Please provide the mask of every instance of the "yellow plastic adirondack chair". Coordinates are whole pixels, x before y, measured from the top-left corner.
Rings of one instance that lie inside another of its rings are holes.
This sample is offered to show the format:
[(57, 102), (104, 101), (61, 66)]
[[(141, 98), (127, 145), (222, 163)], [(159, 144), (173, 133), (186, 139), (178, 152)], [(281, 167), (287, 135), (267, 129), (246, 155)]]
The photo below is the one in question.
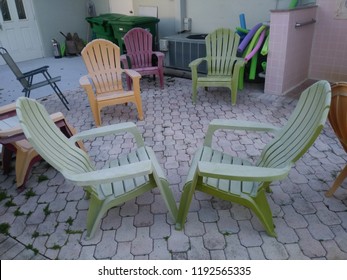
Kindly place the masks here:
[[(231, 98), (232, 104), (236, 104), (239, 76), (240, 69), (245, 65), (244, 59), (236, 56), (239, 43), (239, 35), (230, 29), (220, 28), (209, 34), (205, 37), (206, 51), (206, 57), (196, 59), (189, 64), (192, 75), (192, 97), (194, 104), (196, 101), (198, 87), (228, 87), (231, 91)], [(208, 71), (206, 76), (198, 76), (198, 67), (203, 61), (207, 61), (207, 67)]]
[[(281, 128), (277, 128), (271, 125), (253, 122), (232, 120), (215, 120), (210, 123), (203, 146), (195, 153), (184, 187), (179, 207), (176, 229), (182, 229), (186, 219), (194, 192), (198, 190), (231, 202), (238, 203), (251, 209), (259, 219), (270, 236), (276, 236), (271, 210), (267, 200), (265, 192), (269, 187), (272, 181), (285, 178), (293, 165), (309, 148), (319, 135), (326, 121), (329, 109), (331, 97), (330, 84), (326, 81), (319, 81), (303, 92), (294, 111), (286, 124)], [(276, 136), (265, 147), (255, 165), (247, 159), (236, 158), (212, 148), (212, 140), (214, 132), (219, 129), (228, 130), (238, 130), (274, 132)]]
[[(152, 149), (144, 145), (143, 139), (134, 123), (124, 123), (96, 128), (78, 133), (70, 138), (65, 137), (50, 118), (44, 107), (34, 100), (22, 97), (16, 101), (17, 113), (24, 133), (30, 143), (41, 156), (67, 179), (84, 188), (90, 196), (90, 203), (87, 216), (87, 238), (93, 237), (100, 220), (109, 209), (134, 198), (154, 188), (158, 187), (168, 209), (174, 221), (176, 221), (177, 211), (176, 204), (167, 180), (158, 162)], [(111, 161), (108, 168), (97, 170), (86, 153), (75, 145), (76, 141), (125, 132), (131, 133), (136, 141), (138, 147), (128, 154)]]
[[(135, 104), (137, 108), (139, 119), (143, 120), (142, 102), (140, 92), (140, 81), (141, 75), (133, 70), (121, 68), (120, 57), (120, 51), (119, 47), (110, 41), (103, 39), (95, 39), (86, 45), (81, 54), (89, 74), (81, 77), (79, 82), (86, 92), (87, 93), (94, 119), (97, 127), (101, 125), (101, 119), (100, 112), (103, 107), (131, 102)], [(125, 90), (123, 89), (122, 80), (122, 74), (124, 73), (132, 79), (133, 89)]]

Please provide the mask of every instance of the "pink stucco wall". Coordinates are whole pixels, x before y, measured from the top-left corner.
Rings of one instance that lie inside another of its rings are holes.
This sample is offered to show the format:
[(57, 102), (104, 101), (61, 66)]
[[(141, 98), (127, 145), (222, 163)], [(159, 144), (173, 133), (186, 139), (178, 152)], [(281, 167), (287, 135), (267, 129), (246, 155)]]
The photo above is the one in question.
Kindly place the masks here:
[(336, 19), (335, 16), (337, 8), (337, 0), (316, 0), (319, 7), (317, 11), (317, 25), (316, 23), (312, 48), (309, 73), (309, 78), (318, 80), (321, 79), (325, 79), (331, 82), (343, 81), (347, 81), (347, 19)]
[[(288, 11), (272, 11), (270, 22), (270, 32), (269, 51), (267, 61), (267, 69), (265, 83), (265, 93), (282, 95), (287, 93), (299, 86), (307, 80), (319, 80), (324, 79), (331, 82), (342, 81), (347, 81), (347, 19), (335, 19), (338, 1), (334, 0), (316, 0), (317, 7), (307, 8)], [(300, 28), (295, 28), (295, 23), (308, 21), (314, 18), (317, 23)]]
[[(272, 94), (284, 94), (306, 81), (309, 75), (309, 70), (311, 50), (314, 32), (316, 23), (310, 24), (312, 20), (316, 20), (317, 7), (310, 7), (310, 8), (276, 11), (271, 12), (270, 25), (270, 32), (269, 51), (267, 61), (267, 67), (265, 83), (265, 92)], [(295, 26), (298, 23), (303, 25), (300, 27)]]

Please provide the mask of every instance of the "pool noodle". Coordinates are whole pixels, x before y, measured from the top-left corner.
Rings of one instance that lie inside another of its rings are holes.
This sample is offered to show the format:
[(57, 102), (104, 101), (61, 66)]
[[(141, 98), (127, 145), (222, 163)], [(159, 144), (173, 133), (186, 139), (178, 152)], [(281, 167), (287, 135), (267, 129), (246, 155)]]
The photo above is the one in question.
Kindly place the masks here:
[(258, 23), (260, 24), (255, 25), (248, 33), (245, 37), (240, 44), (238, 48), (238, 52), (242, 53), (247, 46), (250, 41), (253, 37), (253, 36), (256, 32), (262, 25), (262, 23)]
[(239, 15), (240, 23), (242, 29), (247, 29), (246, 26), (245, 16), (243, 13)]
[(262, 32), (262, 31), (267, 27), (263, 25), (255, 32), (254, 36), (253, 36), (251, 41), (248, 45), (246, 49), (243, 53), (243, 57), (245, 57), (252, 51), (258, 40), (258, 39)]
[(265, 28), (262, 32), (256, 45), (250, 53), (245, 57), (245, 61), (248, 62), (254, 55), (259, 49), (265, 38), (266, 31)]
[(261, 51), (260, 53), (264, 56), (268, 54), (268, 52), (269, 46), (268, 48), (269, 43), (269, 39), (270, 35), (268, 34), (263, 46)]

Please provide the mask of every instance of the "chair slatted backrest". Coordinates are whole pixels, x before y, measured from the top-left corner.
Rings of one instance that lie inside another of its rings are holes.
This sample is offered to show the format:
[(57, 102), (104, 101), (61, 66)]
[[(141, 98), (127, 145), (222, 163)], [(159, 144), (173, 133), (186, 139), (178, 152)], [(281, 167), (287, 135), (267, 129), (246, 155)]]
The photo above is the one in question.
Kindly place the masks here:
[(11, 70), (22, 85), (24, 88), (28, 88), (30, 86), (28, 81), (27, 79), (23, 77), (23, 73), (22, 72), (17, 65), (13, 59), (4, 47), (0, 47), (0, 53), (2, 57)]
[(238, 34), (233, 31), (233, 30), (225, 28), (220, 28), (207, 35), (205, 39), (206, 48), (206, 52), (208, 71), (208, 75), (222, 75), (224, 76), (232, 74), (240, 38)]
[(30, 143), (41, 156), (45, 160), (52, 166), (64, 175), (67, 174), (77, 174), (95, 170), (87, 154), (72, 143), (68, 141), (68, 139), (53, 122), (50, 117), (45, 108), (35, 100), (24, 97), (20, 97), (16, 102), (17, 114), (24, 133)]
[(120, 50), (118, 46), (111, 42), (107, 40), (103, 39), (95, 39), (87, 44), (81, 53), (89, 75), (95, 87), (97, 94), (107, 93), (108, 92), (123, 91), (122, 78), (122, 70), (120, 62)]
[(152, 66), (152, 53), (153, 55), (152, 46), (152, 37), (153, 37), (151, 33), (145, 29), (141, 28), (133, 28), (125, 34), (124, 39), (125, 47), (126, 45), (127, 56), (129, 59), (131, 64), (131, 68), (143, 68)]
[(323, 128), (327, 118), (330, 106), (331, 98), (331, 91), (330, 84), (326, 81), (319, 81), (305, 90), (301, 95), (299, 99), (296, 107), (285, 126), (280, 130), (276, 136), (264, 149), (257, 164), (259, 166), (276, 168), (291, 165), (299, 159), (311, 146), (319, 135)]

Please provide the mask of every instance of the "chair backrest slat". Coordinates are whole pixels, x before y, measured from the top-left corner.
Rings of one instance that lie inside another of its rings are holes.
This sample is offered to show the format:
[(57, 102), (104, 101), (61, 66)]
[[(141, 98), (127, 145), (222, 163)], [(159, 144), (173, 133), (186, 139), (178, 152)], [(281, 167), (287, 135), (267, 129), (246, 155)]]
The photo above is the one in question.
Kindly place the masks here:
[(208, 71), (208, 75), (231, 75), (232, 73), (239, 43), (239, 35), (230, 29), (224, 28), (220, 28), (207, 35), (205, 39), (206, 48), (206, 52)]
[(330, 84), (326, 81), (319, 81), (304, 91), (301, 95), (294, 111), (286, 124), (276, 136), (264, 149), (257, 164), (258, 166), (271, 167), (282, 167), (293, 164), (295, 162), (307, 151), (319, 135), (325, 124), (329, 110), (331, 98), (331, 91)]
[(133, 28), (125, 34), (124, 39), (124, 43), (126, 48), (127, 54), (128, 60), (129, 58), (131, 64), (131, 68), (143, 68), (152, 66), (152, 56), (153, 52), (152, 47), (152, 39), (153, 37), (151, 33), (145, 29), (137, 27), (138, 28)]
[(90, 161), (87, 154), (69, 141), (66, 137), (54, 123), (43, 106), (34, 100), (23, 97), (20, 97), (17, 101), (16, 105), (17, 109), (17, 114), (25, 134), (28, 140), (34, 148), (47, 162), (64, 175), (65, 174), (76, 174), (94, 170), (94, 167)]
[(88, 43), (81, 53), (85, 64), (88, 71), (89, 76), (92, 80), (96, 90), (96, 94), (101, 94), (106, 92), (115, 91), (123, 91), (122, 78), (122, 70), (120, 62), (120, 50), (118, 46), (111, 42), (107, 40), (103, 39), (96, 39), (89, 43)]

